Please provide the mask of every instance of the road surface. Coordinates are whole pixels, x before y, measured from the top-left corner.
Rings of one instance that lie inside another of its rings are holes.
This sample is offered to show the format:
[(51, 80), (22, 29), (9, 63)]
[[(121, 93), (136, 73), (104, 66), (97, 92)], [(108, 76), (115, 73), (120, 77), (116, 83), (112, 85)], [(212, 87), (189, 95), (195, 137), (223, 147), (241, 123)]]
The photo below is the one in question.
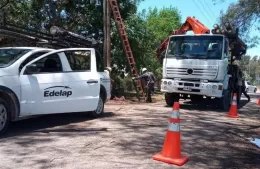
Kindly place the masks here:
[(111, 104), (106, 105), (106, 112), (104, 117), (99, 119), (93, 119), (84, 113), (71, 114), (51, 115), (35, 118), (13, 123), (7, 135), (0, 139), (0, 169), (12, 169), (23, 168), (28, 169), (37, 168), (89, 169), (87, 168), (106, 169), (158, 169), (187, 168), (206, 169), (210, 168), (218, 169), (223, 168), (260, 169), (260, 149), (249, 141), (248, 138), (260, 138), (260, 116), (259, 107), (256, 106), (256, 96), (249, 104), (246, 100), (242, 100), (239, 111), (240, 119), (231, 119), (224, 116), (228, 112), (223, 112), (214, 107), (214, 102), (210, 105), (192, 105), (187, 102), (181, 102), (181, 136), (182, 154), (189, 156), (189, 161), (181, 167), (178, 167), (157, 161), (153, 161), (151, 157), (162, 149), (171, 107), (166, 107), (163, 101), (159, 101), (151, 104)]

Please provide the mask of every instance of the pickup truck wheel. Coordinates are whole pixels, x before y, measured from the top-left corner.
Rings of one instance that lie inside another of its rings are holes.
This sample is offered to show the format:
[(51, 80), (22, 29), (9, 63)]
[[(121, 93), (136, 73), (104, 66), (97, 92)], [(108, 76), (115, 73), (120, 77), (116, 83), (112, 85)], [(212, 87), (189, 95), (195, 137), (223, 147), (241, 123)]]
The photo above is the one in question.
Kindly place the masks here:
[(102, 116), (104, 112), (104, 102), (101, 96), (99, 98), (98, 105), (95, 111), (92, 112), (92, 115), (97, 118), (98, 117)]
[(10, 119), (10, 113), (9, 113), (6, 101), (0, 98), (0, 135), (4, 134), (8, 127)]
[(230, 91), (226, 90), (225, 91), (224, 89), (222, 98), (219, 99), (219, 105), (222, 110), (227, 111), (228, 111), (228, 110), (230, 106), (231, 100), (231, 97), (232, 99)]

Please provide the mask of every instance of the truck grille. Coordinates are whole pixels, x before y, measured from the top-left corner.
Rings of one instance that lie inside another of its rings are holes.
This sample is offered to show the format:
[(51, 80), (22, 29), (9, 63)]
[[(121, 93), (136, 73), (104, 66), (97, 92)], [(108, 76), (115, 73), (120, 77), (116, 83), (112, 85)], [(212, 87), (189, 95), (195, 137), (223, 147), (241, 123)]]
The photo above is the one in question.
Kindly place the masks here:
[(218, 69), (216, 68), (183, 68), (167, 67), (166, 72), (167, 76), (172, 77), (189, 78), (196, 78), (194, 77), (201, 78), (199, 77), (203, 76), (203, 78), (209, 78), (211, 79), (216, 77), (217, 75)]
[(183, 82), (179, 82), (179, 85), (182, 86), (196, 87), (199, 87), (201, 85), (199, 84), (189, 83)]

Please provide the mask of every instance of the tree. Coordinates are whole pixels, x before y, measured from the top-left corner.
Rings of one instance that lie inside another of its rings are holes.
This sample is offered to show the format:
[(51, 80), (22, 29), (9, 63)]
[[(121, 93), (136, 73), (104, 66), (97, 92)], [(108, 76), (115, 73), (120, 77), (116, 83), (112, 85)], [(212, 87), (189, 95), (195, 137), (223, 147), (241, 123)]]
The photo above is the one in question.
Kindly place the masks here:
[(244, 73), (245, 77), (245, 79), (249, 81), (256, 82), (256, 76), (259, 75), (260, 75), (260, 57), (258, 56), (250, 57), (252, 56), (247, 55), (245, 56), (240, 60), (238, 64), (241, 69)]
[(153, 9), (150, 8), (146, 16), (147, 27), (152, 31), (154, 35), (155, 41), (165, 40), (168, 35), (174, 30), (179, 28), (181, 24), (181, 16), (177, 8), (171, 6), (167, 8), (163, 8), (162, 10), (158, 10), (156, 7)]
[[(95, 33), (103, 29), (103, 17), (102, 5), (98, 7), (90, 3), (90, 0), (29, 0), (25, 1), (15, 0), (10, 0), (8, 6), (7, 4), (4, 8), (7, 14), (7, 20), (12, 24), (27, 28), (48, 32), (49, 28), (54, 25), (79, 34), (83, 32)], [(121, 15), (125, 24), (127, 33), (134, 56), (139, 70), (142, 67), (147, 67), (159, 75), (161, 71), (159, 63), (155, 59), (155, 52), (156, 46), (160, 40), (164, 40), (172, 31), (180, 26), (181, 17), (177, 9), (172, 7), (166, 8), (159, 10), (156, 8), (141, 12), (142, 13), (137, 14), (137, 4), (143, 0), (118, 0)], [(127, 61), (124, 55), (122, 43), (121, 44), (119, 33), (116, 28), (114, 21), (112, 20), (111, 36), (112, 50), (112, 64), (118, 65), (118, 69), (127, 69)], [(7, 0), (0, 2), (0, 6), (5, 5)]]
[[(128, 19), (124, 21), (132, 50), (139, 70), (142, 67), (146, 67), (150, 70), (154, 72), (157, 76), (161, 76), (161, 65), (156, 61), (155, 56), (155, 50), (157, 45), (159, 41), (167, 38), (172, 31), (180, 26), (181, 22), (181, 17), (177, 9), (172, 7), (167, 8), (163, 8), (161, 11), (156, 8), (152, 9), (150, 8), (148, 11), (144, 10), (139, 14), (130, 16)], [(114, 25), (112, 31), (113, 32), (112, 37), (113, 51), (113, 63), (117, 65), (121, 69), (126, 68), (127, 62), (124, 56), (122, 45), (118, 34)]]
[[(243, 40), (250, 46), (248, 47), (254, 47), (258, 44), (259, 40), (259, 36), (253, 36), (253, 37), (249, 34), (252, 28), (255, 28), (259, 32), (260, 28), (258, 24), (260, 20), (260, 1), (256, 0), (238, 0), (238, 2), (230, 4), (226, 12), (221, 11), (220, 18), (219, 22), (222, 24), (226, 22), (230, 22), (232, 26), (240, 29), (240, 35)], [(218, 1), (223, 2), (223, 0), (213, 0), (214, 2)]]

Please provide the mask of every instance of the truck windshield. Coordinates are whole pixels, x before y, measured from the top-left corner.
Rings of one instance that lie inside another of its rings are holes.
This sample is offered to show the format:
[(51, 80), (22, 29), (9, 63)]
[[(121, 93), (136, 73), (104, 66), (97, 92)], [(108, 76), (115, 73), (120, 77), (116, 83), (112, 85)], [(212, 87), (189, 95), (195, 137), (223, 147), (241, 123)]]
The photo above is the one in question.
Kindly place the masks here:
[(167, 58), (173, 58), (171, 57), (182, 59), (221, 59), (224, 39), (222, 36), (176, 36), (170, 38), (169, 44), (167, 52)]
[(0, 67), (5, 67), (10, 65), (20, 58), (22, 56), (32, 50), (28, 49), (23, 49), (7, 48), (2, 49), (4, 48), (0, 49)]

